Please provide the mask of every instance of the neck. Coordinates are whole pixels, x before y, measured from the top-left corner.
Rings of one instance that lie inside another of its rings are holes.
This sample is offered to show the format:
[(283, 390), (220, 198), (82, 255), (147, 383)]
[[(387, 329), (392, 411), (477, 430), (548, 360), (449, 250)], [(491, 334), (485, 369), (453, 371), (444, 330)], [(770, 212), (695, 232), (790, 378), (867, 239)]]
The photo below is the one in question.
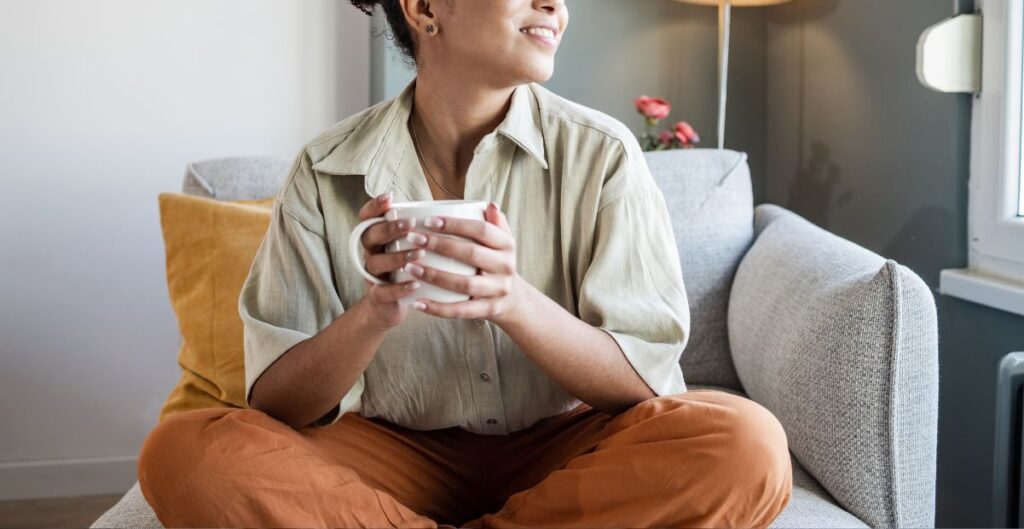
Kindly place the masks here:
[(494, 130), (506, 115), (514, 88), (494, 88), (466, 82), (443, 75), (434, 75), (427, 69), (417, 75), (414, 91), (414, 100), (411, 126), (416, 126), (425, 162), (430, 164), (433, 176), (446, 184), (463, 185), (474, 150), (483, 137)]

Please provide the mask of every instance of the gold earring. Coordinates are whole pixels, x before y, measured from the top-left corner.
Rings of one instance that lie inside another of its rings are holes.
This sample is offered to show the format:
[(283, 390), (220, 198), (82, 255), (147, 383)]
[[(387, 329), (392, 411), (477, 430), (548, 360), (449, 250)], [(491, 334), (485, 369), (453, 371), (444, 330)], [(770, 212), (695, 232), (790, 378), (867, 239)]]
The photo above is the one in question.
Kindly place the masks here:
[(427, 33), (432, 35), (435, 31), (435, 26), (432, 24), (428, 24), (426, 27), (426, 31)]

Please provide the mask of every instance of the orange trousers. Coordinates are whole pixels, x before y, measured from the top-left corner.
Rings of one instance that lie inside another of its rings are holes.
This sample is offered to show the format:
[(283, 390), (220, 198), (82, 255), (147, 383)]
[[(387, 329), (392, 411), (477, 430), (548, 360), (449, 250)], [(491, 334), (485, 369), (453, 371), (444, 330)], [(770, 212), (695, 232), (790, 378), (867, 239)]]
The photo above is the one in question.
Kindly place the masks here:
[(220, 408), (182, 412), (163, 421), (146, 438), (139, 458), (138, 477), (145, 498), (166, 527), (444, 527), (495, 528), (562, 527), (767, 527), (789, 502), (793, 483), (786, 434), (771, 412), (751, 400), (715, 390), (691, 390), (682, 394), (652, 398), (614, 416), (583, 405), (508, 435), (479, 435), (455, 427), (423, 432), (349, 412), (331, 426), (294, 429), (257, 410)]

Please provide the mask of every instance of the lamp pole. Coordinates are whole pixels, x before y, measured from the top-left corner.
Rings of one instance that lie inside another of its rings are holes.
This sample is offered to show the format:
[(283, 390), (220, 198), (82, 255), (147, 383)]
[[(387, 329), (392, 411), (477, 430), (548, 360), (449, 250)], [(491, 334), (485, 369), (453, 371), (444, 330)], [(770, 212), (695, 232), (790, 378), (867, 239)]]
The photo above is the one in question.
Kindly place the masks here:
[(791, 0), (676, 0), (680, 2), (710, 6), (717, 5), (719, 9), (719, 25), (718, 56), (719, 80), (718, 137), (718, 149), (724, 149), (726, 110), (730, 45), (731, 21), (731, 12), (733, 7), (750, 7), (774, 5), (785, 3)]
[(731, 17), (732, 0), (719, 0), (719, 51), (719, 98), (718, 121), (717, 127), (718, 131), (718, 149), (724, 149), (727, 90)]

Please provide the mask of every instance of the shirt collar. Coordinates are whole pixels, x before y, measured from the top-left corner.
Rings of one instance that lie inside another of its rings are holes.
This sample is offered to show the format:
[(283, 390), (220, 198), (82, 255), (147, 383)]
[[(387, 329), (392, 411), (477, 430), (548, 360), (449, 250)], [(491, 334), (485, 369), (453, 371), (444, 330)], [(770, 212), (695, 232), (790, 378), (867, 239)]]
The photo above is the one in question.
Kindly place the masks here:
[[(321, 159), (311, 167), (317, 172), (336, 175), (365, 175), (364, 185), (368, 196), (374, 197), (389, 189), (394, 183), (407, 149), (412, 148), (412, 141), (406, 125), (412, 108), (415, 80), (414, 78), (398, 96), (369, 110), (366, 119), (361, 120), (339, 143), (327, 141), (308, 147), (312, 159)], [(526, 84), (515, 87), (509, 108), (504, 119), (493, 132), (505, 136), (530, 155), (547, 171), (548, 167), (539, 108), (535, 95), (530, 85)]]

